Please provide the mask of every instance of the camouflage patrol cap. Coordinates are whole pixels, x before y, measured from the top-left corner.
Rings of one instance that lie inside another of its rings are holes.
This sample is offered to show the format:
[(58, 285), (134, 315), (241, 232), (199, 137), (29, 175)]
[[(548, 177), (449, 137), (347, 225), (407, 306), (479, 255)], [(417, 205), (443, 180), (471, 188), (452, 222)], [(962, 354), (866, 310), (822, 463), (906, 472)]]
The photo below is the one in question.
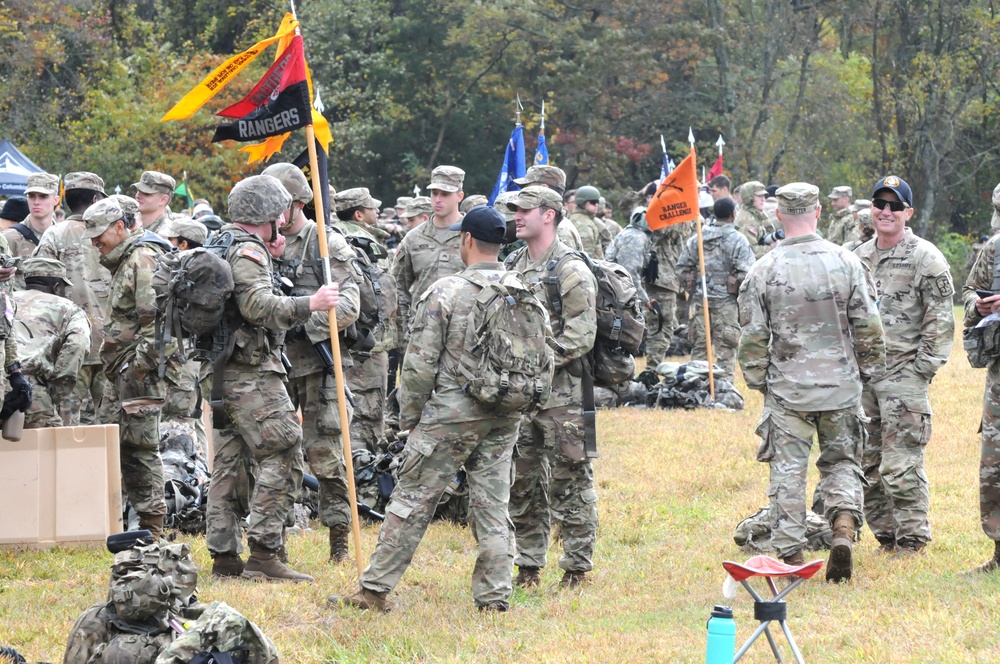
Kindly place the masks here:
[(778, 201), (778, 210), (784, 214), (793, 215), (802, 215), (817, 209), (818, 205), (819, 191), (817, 186), (807, 183), (799, 182), (785, 185), (779, 188), (776, 193)]
[(65, 175), (64, 180), (64, 185), (66, 190), (75, 189), (92, 190), (106, 195), (103, 179), (91, 172), (72, 172)]
[(516, 191), (508, 191), (498, 195), (493, 206), (504, 218), (506, 222), (511, 222), (514, 218), (514, 212), (508, 207), (507, 203), (515, 200), (520, 192)]
[(864, 208), (857, 211), (857, 220), (859, 225), (866, 228), (873, 228), (873, 222), (870, 208)]
[(483, 195), (472, 195), (464, 198), (459, 207), (459, 211), (464, 214), (471, 210), (474, 207), (481, 205), (486, 205), (488, 202), (488, 197)]
[(262, 175), (247, 177), (235, 185), (230, 192), (228, 198), (228, 214), (231, 222), (258, 226), (274, 222), (281, 215), (291, 207), (292, 197), (278, 179), (270, 175)]
[(205, 244), (207, 238), (208, 230), (206, 226), (188, 217), (179, 217), (171, 220), (167, 226), (166, 231), (162, 234), (167, 238), (183, 238), (201, 245)]
[(312, 201), (313, 193), (303, 171), (295, 165), (286, 162), (271, 164), (261, 174), (273, 176), (278, 179), (292, 197), (293, 202), (298, 202), (304, 205)]
[(551, 189), (539, 186), (529, 186), (516, 193), (516, 197), (507, 203), (508, 210), (516, 212), (518, 208), (528, 210), (544, 206), (558, 211), (562, 209), (563, 205), (562, 197), (558, 193)]
[(121, 194), (114, 194), (107, 198), (116, 200), (123, 213), (128, 226), (134, 224), (136, 217), (139, 213), (138, 203), (134, 198)]
[(421, 215), (429, 215), (433, 212), (431, 202), (428, 197), (421, 196), (413, 198), (406, 203), (405, 210), (401, 217), (408, 218), (412, 218)]
[(83, 215), (85, 229), (82, 239), (91, 239), (99, 236), (118, 220), (125, 221), (125, 213), (117, 200), (109, 197), (98, 202), (88, 208)]
[(153, 171), (144, 171), (141, 176), (139, 182), (132, 185), (135, 189), (143, 193), (148, 194), (158, 193), (172, 195), (176, 186), (176, 182), (174, 178), (164, 173)]
[(32, 193), (39, 193), (49, 195), (59, 195), (59, 176), (46, 173), (33, 173), (28, 175), (26, 184), (25, 195)]
[(394, 206), (396, 209), (405, 208), (409, 202), (413, 200), (413, 197), (406, 196), (398, 197)]
[(844, 197), (853, 197), (853, 192), (851, 186), (838, 186), (833, 188), (831, 192), (826, 198), (832, 199), (836, 199)]
[(447, 165), (443, 165), (435, 168), (431, 174), (431, 181), (427, 188), (429, 190), (437, 189), (442, 191), (454, 193), (462, 191), (464, 183), (465, 171), (458, 167)]
[(334, 203), (335, 211), (340, 212), (355, 208), (359, 208), (379, 209), (381, 206), (381, 201), (372, 197), (368, 189), (363, 187), (344, 190), (339, 192), (334, 196)]
[(850, 209), (855, 212), (871, 208), (871, 201), (867, 199), (858, 199), (853, 202)]
[(60, 279), (68, 285), (72, 286), (72, 282), (68, 281), (65, 265), (60, 261), (52, 258), (36, 257), (30, 257), (23, 260), (18, 268), (18, 272), (26, 279), (38, 277), (48, 277)]
[(547, 165), (536, 165), (529, 168), (524, 177), (514, 180), (515, 184), (523, 188), (524, 187), (534, 185), (545, 185), (557, 191), (561, 194), (564, 192), (566, 184), (566, 175), (564, 171), (558, 167)]

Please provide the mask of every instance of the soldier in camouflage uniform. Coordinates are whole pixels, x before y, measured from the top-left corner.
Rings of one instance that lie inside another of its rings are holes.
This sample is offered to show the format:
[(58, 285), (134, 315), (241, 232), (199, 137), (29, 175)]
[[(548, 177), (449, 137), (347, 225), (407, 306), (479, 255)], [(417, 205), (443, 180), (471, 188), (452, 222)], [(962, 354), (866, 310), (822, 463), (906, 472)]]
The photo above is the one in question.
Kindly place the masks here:
[(169, 243), (135, 224), (128, 228), (125, 213), (115, 199), (103, 199), (87, 209), (82, 218), (86, 228), (81, 239), (89, 240), (101, 255), (100, 262), (112, 272), (111, 295), (105, 317), (105, 336), (101, 350), (101, 357), (113, 396), (110, 411), (120, 428), (122, 479), (130, 501), (139, 517), (140, 528), (148, 529), (157, 537), (161, 536), (165, 512), (163, 471), (159, 450), (159, 421), (166, 394), (165, 382), (158, 376), (158, 355), (155, 348), (155, 294), (150, 283), (159, 255), (171, 249)]
[(154, 171), (144, 171), (141, 176), (139, 182), (132, 184), (136, 191), (135, 199), (138, 203), (142, 227), (154, 233), (161, 234), (173, 216), (168, 205), (176, 187), (176, 181), (169, 175)]
[(396, 343), (398, 349), (403, 350), (408, 342), (408, 329), (413, 313), (413, 305), (432, 283), (442, 277), (451, 275), (461, 270), (462, 266), (458, 251), (460, 234), (448, 228), (462, 218), (458, 208), (464, 196), (463, 187), (465, 171), (453, 166), (439, 166), (432, 171), (431, 182), (428, 186), (434, 212), (429, 221), (408, 233), (399, 246), (393, 260), (391, 272), (396, 281), (398, 292), (397, 334)]
[(645, 289), (652, 302), (656, 303), (659, 313), (645, 317), (647, 330), (646, 347), (647, 366), (654, 367), (664, 360), (672, 343), (674, 332), (679, 327), (678, 312), (683, 316), (685, 307), (681, 284), (677, 268), (677, 262), (685, 241), (693, 229), (693, 224), (689, 222), (670, 226), (653, 232), (653, 256), (655, 256), (655, 273), (650, 267)]
[(407, 230), (412, 230), (429, 220), (433, 210), (430, 198), (422, 196), (409, 199), (400, 217), (402, 221), (406, 224)]
[(498, 415), (463, 392), (464, 376), (458, 371), (473, 310), (481, 288), (460, 275), (477, 272), (490, 281), (499, 281), (505, 271), (497, 258), (506, 228), (503, 218), (492, 208), (481, 206), (472, 209), (457, 225), (461, 228), (460, 256), (468, 266), (465, 272), (437, 280), (419, 300), (401, 375), (400, 404), (400, 426), (410, 431), (399, 475), (376, 546), (356, 592), (344, 598), (330, 597), (330, 601), (364, 609), (389, 610), (386, 595), (394, 588), (409, 565), (442, 496), (460, 468), (465, 467), (471, 495), (470, 514), (479, 549), (472, 580), (474, 602), (480, 610), (507, 611), (512, 590), (511, 580), (515, 545), (507, 504), (510, 494), (511, 458), (519, 422), (518, 413)]
[[(71, 285), (67, 288), (66, 297), (82, 309), (86, 315), (91, 329), (91, 344), (79, 374), (74, 392), (66, 406), (72, 425), (90, 425), (110, 421), (107, 414), (109, 385), (100, 361), (100, 350), (104, 336), (104, 317), (110, 291), (111, 273), (100, 262), (100, 255), (90, 242), (83, 239), (85, 227), (82, 214), (92, 205), (105, 197), (103, 180), (95, 174), (87, 172), (72, 172), (65, 176), (66, 189), (65, 197), (71, 213), (64, 221), (51, 227), (42, 237), (34, 256), (60, 261), (66, 268), (67, 278)], [(127, 218), (131, 210), (123, 208)]]
[[(221, 228), (236, 235), (227, 255), (236, 288), (226, 305), (226, 318), (236, 344), (221, 375), (213, 375), (213, 381), (223, 380), (223, 406), (226, 417), (214, 419), (215, 452), (206, 523), (206, 543), (213, 558), (213, 576), (243, 576), (251, 579), (281, 581), (312, 581), (312, 577), (295, 571), (277, 559), (283, 545), (283, 525), (301, 488), (303, 475), (302, 428), (284, 385), (285, 373), (274, 333), (308, 322), (312, 311), (326, 311), (339, 305), (338, 285), (323, 285), (311, 296), (287, 297), (274, 293), (273, 270), (270, 252), (281, 246), (278, 230), (293, 199), (278, 180), (268, 175), (257, 175), (237, 183), (229, 194), (229, 224)], [(251, 554), (245, 565), (238, 553), (241, 532), (238, 502), (242, 473), (255, 460), (258, 466), (247, 531)]]
[[(755, 259), (753, 252), (745, 236), (739, 233), (734, 226), (735, 201), (727, 197), (716, 200), (712, 206), (717, 224), (703, 228), (703, 248), (714, 360), (723, 371), (723, 378), (734, 383), (736, 356), (740, 334), (740, 326), (737, 299), (739, 288)], [(689, 238), (678, 260), (678, 268), (692, 300), (688, 332), (692, 346), (691, 359), (707, 361), (706, 338), (704, 323), (703, 302), (697, 241), (697, 235)]]
[(879, 310), (885, 328), (887, 372), (885, 378), (867, 385), (862, 399), (869, 421), (863, 466), (868, 485), (865, 491), (865, 516), (884, 553), (894, 551), (893, 558), (903, 558), (923, 549), (932, 538), (928, 519), (929, 493), (923, 454), (931, 435), (931, 410), (928, 393), (929, 383), (949, 357), (953, 345), (954, 323), (952, 296), (954, 292), (948, 263), (940, 251), (931, 243), (915, 236), (905, 223), (913, 214), (911, 190), (904, 180), (889, 175), (875, 183), (872, 212), (877, 237), (854, 250), (874, 278), (879, 296)]
[(780, 228), (780, 224), (766, 214), (764, 210), (764, 203), (767, 193), (766, 187), (760, 181), (749, 181), (739, 187), (741, 206), (735, 219), (735, 228), (747, 238), (756, 259), (771, 251), (775, 243), (763, 244), (762, 241)]
[[(39, 242), (39, 238), (55, 223), (55, 212), (60, 202), (60, 176), (44, 173), (34, 173), (28, 176), (25, 193), (28, 200), (30, 213), (24, 220), (3, 231), (3, 235), (10, 249), (12, 256), (27, 257), (32, 255)], [(23, 282), (18, 278), (18, 288), (23, 287)]]
[(601, 194), (597, 188), (590, 186), (584, 186), (577, 189), (575, 194), (576, 210), (569, 219), (575, 226), (582, 240), (584, 251), (593, 258), (602, 259), (611, 240), (611, 235), (602, 220), (597, 219), (596, 215), (600, 205)]
[[(981, 524), (984, 532), (994, 543), (994, 556), (971, 572), (993, 572), (1000, 569), (1000, 355), (989, 364), (986, 377), (981, 426), (982, 441), (981, 446), (979, 493)], [(994, 233), (979, 252), (963, 290), (965, 310), (964, 326), (966, 330), (976, 327), (984, 318), (1000, 311), (1000, 272), (997, 268), (1000, 234)], [(1000, 184), (993, 191), (994, 210), (991, 221), (992, 229), (1000, 228)], [(983, 298), (976, 291), (988, 291), (996, 294)]]
[[(319, 515), (321, 523), (329, 528), (330, 559), (340, 563), (348, 554), (347, 538), (351, 517), (338, 402), (332, 364), (327, 368), (314, 347), (318, 343), (330, 349), (329, 317), (326, 311), (313, 312), (306, 324), (293, 327), (285, 339), (285, 348), (291, 367), (288, 373), (287, 390), (294, 406), (301, 409), (303, 425), (303, 450), (312, 473), (319, 481)], [(286, 242), (282, 257), (274, 260), (278, 273), (292, 282), (291, 296), (312, 296), (324, 282), (323, 262), (319, 254), (317, 224), (304, 216), (303, 209), (314, 197), (302, 170), (289, 163), (280, 163), (267, 167), (262, 173), (276, 177), (292, 196), (292, 207), (286, 214), (287, 222), (280, 230)], [(326, 232), (331, 279), (338, 284), (340, 297), (336, 313), (338, 332), (342, 332), (357, 320), (359, 311), (359, 288), (353, 266), (356, 255), (342, 234), (331, 229)]]
[(875, 235), (875, 231), (870, 208), (863, 208), (856, 211), (855, 214), (857, 221), (857, 239), (846, 242), (841, 246), (852, 252), (863, 244), (872, 239)]
[(647, 270), (649, 264), (653, 246), (652, 233), (649, 229), (645, 214), (645, 208), (636, 206), (630, 213), (630, 222), (622, 232), (613, 239), (606, 252), (605, 259), (621, 265), (631, 276), (639, 297), (646, 308), (650, 308), (650, 298), (643, 286), (646, 282)]
[(529, 186), (541, 186), (551, 189), (564, 196), (564, 205), (561, 219), (558, 224), (557, 235), (561, 242), (572, 250), (583, 251), (583, 241), (574, 223), (570, 220), (573, 210), (576, 206), (575, 197), (576, 190), (565, 192), (566, 180), (566, 173), (558, 167), (547, 165), (530, 166), (524, 177), (513, 181), (522, 189)]
[(555, 339), (563, 350), (556, 356), (551, 395), (540, 411), (523, 419), (517, 443), (514, 484), (511, 489), (510, 514), (517, 533), (518, 586), (536, 586), (540, 580), (540, 569), (545, 565), (552, 519), (560, 520), (563, 551), (560, 566), (565, 572), (560, 585), (574, 588), (584, 582), (586, 573), (593, 569), (593, 554), (598, 524), (597, 493), (594, 487), (592, 462), (585, 454), (582, 384), (582, 364), (593, 347), (596, 336), (596, 279), (581, 258), (558, 260), (571, 251), (555, 235), (562, 207), (559, 195), (550, 189), (526, 186), (507, 207), (516, 212), (517, 237), (526, 241), (528, 246), (507, 258), (507, 269), (519, 272), (527, 282), (538, 284), (551, 276), (548, 269), (550, 263), (557, 263), (561, 312), (556, 312), (546, 294), (540, 298), (548, 310)]
[(806, 483), (809, 454), (816, 434), (821, 452), (817, 461), (826, 517), (833, 527), (834, 536), (826, 577), (828, 581), (849, 580), (852, 574), (852, 542), (863, 521), (863, 496), (860, 458), (865, 436), (860, 402), (862, 383), (880, 378), (886, 368), (882, 325), (876, 307), (874, 286), (856, 256), (821, 239), (815, 231), (820, 212), (818, 187), (804, 183), (793, 183), (778, 189), (778, 216), (789, 236), (752, 266), (738, 294), (742, 329), (738, 357), (748, 386), (765, 394), (763, 413), (756, 432), (762, 439), (756, 458), (770, 465), (772, 543), (779, 557), (788, 564), (802, 564), (806, 535)]
[[(395, 321), (392, 317), (397, 311), (397, 294), (393, 277), (386, 271), (389, 262), (384, 258), (375, 258), (379, 266), (380, 312), (383, 320), (373, 332), (375, 344), (370, 350), (351, 352), (355, 364), (345, 372), (345, 380), (353, 396), (354, 410), (350, 428), (352, 449), (357, 451), (366, 450), (373, 452), (381, 451), (385, 446), (384, 424), (389, 362), (388, 352), (395, 347)], [(344, 229), (349, 239), (353, 235), (369, 240), (370, 257), (388, 256), (384, 246), (377, 242), (368, 232), (374, 222), (380, 201), (371, 197), (367, 188), (352, 188), (337, 193), (334, 200), (340, 227)]]
[(609, 246), (611, 241), (624, 229), (614, 220), (612, 207), (608, 201), (602, 196), (600, 200), (600, 206), (596, 218), (604, 225), (608, 232)]
[(35, 428), (69, 426), (73, 419), (70, 408), (78, 374), (90, 346), (90, 326), (84, 311), (63, 296), (68, 283), (65, 267), (57, 261), (45, 258), (28, 258), (18, 267), (25, 279), (26, 290), (14, 292), (14, 299), (17, 306), (15, 329), (21, 351), (22, 372), (33, 386), (33, 402), (25, 417), (25, 428)]
[(827, 231), (823, 237), (829, 241), (840, 246), (852, 239), (853, 229), (855, 222), (851, 208), (853, 193), (852, 188), (848, 186), (839, 186), (833, 188), (832, 192), (826, 197), (831, 200), (832, 213), (830, 217)]

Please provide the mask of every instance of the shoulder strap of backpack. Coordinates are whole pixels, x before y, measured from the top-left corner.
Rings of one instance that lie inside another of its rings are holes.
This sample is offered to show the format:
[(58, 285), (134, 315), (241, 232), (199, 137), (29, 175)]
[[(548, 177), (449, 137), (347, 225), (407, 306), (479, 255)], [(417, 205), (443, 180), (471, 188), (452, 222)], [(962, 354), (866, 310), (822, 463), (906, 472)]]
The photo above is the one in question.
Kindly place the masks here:
[(582, 260), (593, 273), (594, 267), (592, 262), (586, 254), (578, 251), (571, 251), (557, 259), (551, 260), (546, 266), (547, 275), (544, 280), (545, 289), (551, 306), (556, 315), (561, 318), (563, 310), (560, 289), (561, 283), (561, 279), (559, 275), (559, 270), (564, 262), (573, 258), (577, 258)]
[(39, 245), (40, 240), (31, 228), (20, 222), (10, 227), (23, 237), (35, 245)]
[(994, 243), (994, 264), (993, 271), (992, 290), (995, 292), (1000, 292), (1000, 243)]

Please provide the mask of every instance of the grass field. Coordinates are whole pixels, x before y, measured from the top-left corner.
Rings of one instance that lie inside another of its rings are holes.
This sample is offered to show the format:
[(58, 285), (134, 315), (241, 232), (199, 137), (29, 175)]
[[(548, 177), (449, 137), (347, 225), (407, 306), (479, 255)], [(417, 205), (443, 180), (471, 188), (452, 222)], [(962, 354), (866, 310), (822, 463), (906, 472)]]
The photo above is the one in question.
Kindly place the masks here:
[[(598, 414), (602, 458), (595, 463), (601, 522), (592, 585), (576, 591), (559, 591), (558, 545), (553, 546), (540, 590), (514, 593), (511, 613), (485, 616), (473, 609), (469, 581), (476, 548), (468, 530), (434, 523), (395, 594), (398, 610), (386, 616), (327, 609), (326, 595), (351, 591), (357, 582), (353, 563), (333, 566), (326, 562), (326, 530), (307, 532), (289, 541), (291, 561), (318, 579), (312, 586), (264, 585), (204, 578), (199, 588), (202, 601), (224, 600), (252, 619), (276, 642), (284, 662), (405, 662), (428, 661), (509, 662), (703, 662), (706, 622), (713, 604), (723, 603), (721, 560), (746, 558), (731, 541), (734, 525), (766, 503), (767, 467), (755, 461), (756, 442), (752, 432), (761, 407), (761, 396), (751, 392), (744, 412), (617, 410)], [(857, 548), (854, 580), (848, 585), (826, 585), (820, 574), (790, 596), (790, 625), (807, 662), (994, 662), (1000, 647), (1000, 575), (967, 579), (958, 573), (986, 560), (993, 548), (980, 529), (978, 511), (978, 425), (985, 372), (970, 369), (958, 342), (951, 361), (933, 383), (934, 434), (927, 452), (934, 540), (924, 555), (896, 564), (874, 555), (875, 543), (869, 531)], [(30, 660), (61, 661), (66, 637), (76, 615), (105, 596), (110, 557), (106, 551), (57, 548), (40, 552), (0, 552), (0, 645), (14, 646)], [(739, 641), (754, 629), (752, 603), (742, 590), (734, 601)], [(200, 569), (207, 571), (211, 563), (202, 538), (191, 541)], [(742, 662), (774, 661), (762, 639)], [(363, 531), (363, 550), (370, 555), (378, 532), (370, 526)]]

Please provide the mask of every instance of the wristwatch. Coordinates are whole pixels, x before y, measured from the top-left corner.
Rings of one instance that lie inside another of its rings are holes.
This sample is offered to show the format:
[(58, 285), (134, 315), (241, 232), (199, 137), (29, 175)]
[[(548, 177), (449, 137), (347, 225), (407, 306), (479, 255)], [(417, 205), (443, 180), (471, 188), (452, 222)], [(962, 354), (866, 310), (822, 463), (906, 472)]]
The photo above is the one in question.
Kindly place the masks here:
[(5, 367), (5, 371), (8, 375), (15, 372), (20, 372), (22, 367), (21, 368), (21, 363), (18, 361), (10, 364)]

